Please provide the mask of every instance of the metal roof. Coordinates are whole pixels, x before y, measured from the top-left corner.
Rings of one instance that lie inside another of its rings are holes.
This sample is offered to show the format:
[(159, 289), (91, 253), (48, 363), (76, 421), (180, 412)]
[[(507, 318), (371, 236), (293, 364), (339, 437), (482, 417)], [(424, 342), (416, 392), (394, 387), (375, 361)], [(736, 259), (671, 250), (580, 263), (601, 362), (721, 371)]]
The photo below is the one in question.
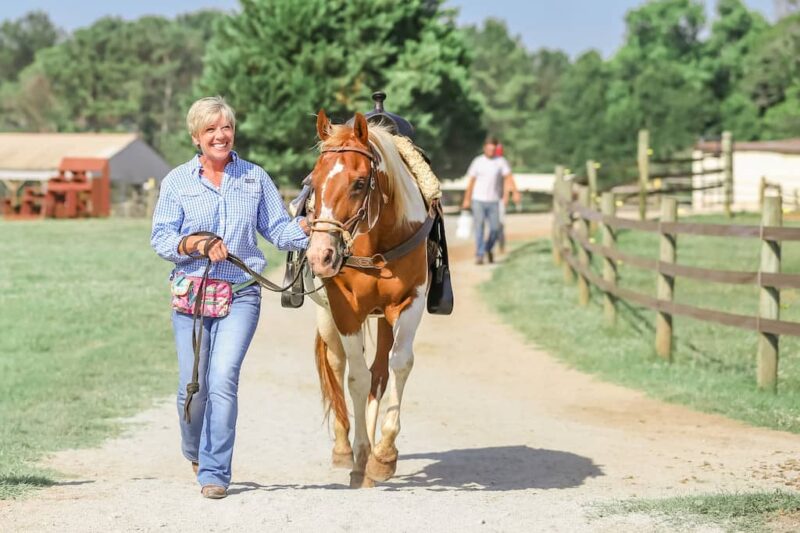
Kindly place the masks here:
[(139, 139), (137, 135), (128, 133), (0, 133), (0, 170), (45, 171), (57, 169), (63, 157), (91, 157), (111, 159), (115, 155)]
[[(736, 141), (734, 144), (734, 151), (753, 151), (770, 152), (786, 154), (800, 154), (800, 138), (792, 138), (788, 139), (763, 141)], [(711, 153), (715, 153), (721, 151), (720, 141), (698, 142), (695, 148), (704, 152)]]

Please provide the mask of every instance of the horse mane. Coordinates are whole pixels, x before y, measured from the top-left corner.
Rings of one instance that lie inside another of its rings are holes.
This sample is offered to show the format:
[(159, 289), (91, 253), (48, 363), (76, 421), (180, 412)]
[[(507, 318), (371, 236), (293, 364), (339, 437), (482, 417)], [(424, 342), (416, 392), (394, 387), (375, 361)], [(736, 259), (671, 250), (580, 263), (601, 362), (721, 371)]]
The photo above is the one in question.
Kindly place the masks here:
[[(368, 127), (369, 142), (380, 158), (378, 168), (384, 171), (388, 179), (384, 192), (392, 199), (392, 205), (394, 212), (400, 214), (397, 218), (397, 227), (406, 224), (411, 210), (420, 205), (424, 214), (424, 202), (420, 191), (413, 175), (400, 154), (393, 138), (393, 134), (384, 126), (371, 123)], [(344, 145), (353, 138), (353, 127), (346, 125), (331, 125), (330, 136), (324, 141), (320, 142), (320, 149), (340, 147)]]

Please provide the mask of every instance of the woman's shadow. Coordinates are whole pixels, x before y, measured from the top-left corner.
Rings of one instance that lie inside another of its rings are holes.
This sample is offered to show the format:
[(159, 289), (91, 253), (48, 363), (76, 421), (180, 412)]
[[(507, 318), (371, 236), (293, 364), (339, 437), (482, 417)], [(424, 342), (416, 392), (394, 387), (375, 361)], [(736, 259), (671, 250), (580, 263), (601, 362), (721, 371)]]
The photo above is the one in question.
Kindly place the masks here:
[(411, 474), (400, 475), (381, 485), (397, 489), (423, 487), (433, 490), (500, 491), (534, 489), (559, 489), (580, 486), (589, 478), (604, 475), (602, 471), (591, 459), (567, 452), (532, 448), (525, 446), (502, 446), (496, 447), (452, 450), (443, 452), (423, 453), (400, 456), (401, 461), (421, 460), (434, 461)]

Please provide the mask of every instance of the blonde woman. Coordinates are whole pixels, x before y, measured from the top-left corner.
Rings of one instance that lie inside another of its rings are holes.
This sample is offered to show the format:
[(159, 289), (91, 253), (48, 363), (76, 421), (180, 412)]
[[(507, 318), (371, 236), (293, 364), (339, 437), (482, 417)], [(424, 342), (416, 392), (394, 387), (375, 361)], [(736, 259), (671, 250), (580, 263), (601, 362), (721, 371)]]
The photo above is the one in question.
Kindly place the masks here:
[[(194, 353), (192, 341), (193, 319), (191, 314), (173, 310), (172, 319), (179, 369), (178, 407), (183, 454), (192, 464), (204, 497), (215, 499), (225, 498), (231, 478), (231, 465), (235, 434), (239, 373), (258, 321), (261, 302), (260, 287), (243, 271), (225, 260), (229, 250), (258, 273), (266, 267), (266, 259), (257, 246), (257, 232), (281, 250), (300, 250), (307, 247), (308, 228), (304, 218), (291, 219), (271, 178), (262, 168), (239, 157), (233, 149), (235, 136), (235, 114), (222, 97), (207, 97), (194, 102), (187, 115), (187, 127), (199, 154), (169, 173), (161, 183), (160, 195), (153, 217), (151, 245), (159, 256), (174, 264), (172, 275), (174, 295), (175, 280), (202, 276), (209, 258), (213, 262), (208, 278), (232, 284), (232, 300), (226, 317), (204, 318), (197, 385), (192, 384)], [(210, 232), (222, 238), (211, 240), (195, 233)], [(184, 417), (187, 396), (192, 399)], [(195, 393), (187, 395), (187, 383)]]

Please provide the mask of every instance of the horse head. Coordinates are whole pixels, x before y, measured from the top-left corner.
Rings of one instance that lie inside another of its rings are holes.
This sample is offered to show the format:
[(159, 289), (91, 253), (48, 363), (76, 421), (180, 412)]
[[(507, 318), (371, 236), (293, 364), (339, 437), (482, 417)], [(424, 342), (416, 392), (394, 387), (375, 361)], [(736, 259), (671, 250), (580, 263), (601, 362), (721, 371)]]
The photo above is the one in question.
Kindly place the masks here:
[(340, 270), (346, 257), (352, 254), (353, 241), (358, 234), (368, 231), (376, 224), (382, 200), (378, 173), (379, 155), (370, 144), (367, 121), (362, 114), (356, 113), (352, 126), (335, 126), (335, 132), (324, 110), (320, 110), (317, 119), (317, 130), (320, 140), (321, 152), (312, 172), (312, 185), (314, 192), (314, 208), (309, 218), (312, 232), (307, 254), (308, 260), (315, 275), (322, 278), (334, 277)]

